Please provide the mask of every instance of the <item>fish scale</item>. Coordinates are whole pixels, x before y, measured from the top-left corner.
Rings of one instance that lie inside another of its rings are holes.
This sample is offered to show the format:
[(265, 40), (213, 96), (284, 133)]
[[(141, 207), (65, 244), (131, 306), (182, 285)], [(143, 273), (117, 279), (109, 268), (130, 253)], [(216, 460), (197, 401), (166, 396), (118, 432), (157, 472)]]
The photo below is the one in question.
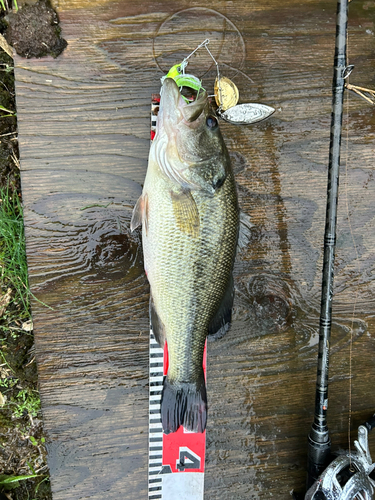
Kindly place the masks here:
[[(170, 357), (176, 356), (177, 362), (170, 367), (174, 369), (171, 373), (171, 377), (178, 377), (177, 372), (184, 380), (187, 376), (183, 366), (193, 366), (192, 359), (186, 356), (185, 352), (198, 348), (200, 360), (209, 321), (218, 305), (220, 294), (225, 286), (232, 266), (225, 263), (230, 260), (225, 253), (223, 259), (218, 259), (218, 248), (223, 248), (216, 237), (213, 241), (210, 236), (213, 219), (218, 211), (216, 207), (209, 214), (202, 218), (202, 235), (200, 240), (206, 242), (202, 249), (199, 242), (194, 248), (187, 237), (176, 238), (175, 232), (170, 230), (173, 226), (172, 216), (173, 212), (172, 207), (166, 205), (164, 209), (158, 212), (159, 216), (154, 230), (158, 235), (158, 246), (156, 259), (153, 265), (160, 270), (169, 270), (165, 274), (160, 272), (156, 278), (151, 290), (154, 295), (154, 288), (160, 289), (160, 297), (155, 301), (163, 323), (168, 324), (173, 341), (169, 343)], [(186, 338), (179, 335), (180, 331), (193, 329), (200, 340), (195, 341), (193, 336), (190, 344)], [(234, 252), (230, 247), (236, 240), (237, 234), (236, 229), (230, 234), (224, 233), (224, 237), (229, 248), (229, 252)], [(197, 263), (197, 268), (195, 273), (186, 270), (186, 261)], [(173, 240), (173, 249), (179, 249), (180, 253), (171, 261), (170, 256), (170, 244)], [(153, 196), (149, 193), (149, 208), (152, 213)], [(191, 311), (197, 303), (201, 304), (197, 313)], [(235, 223), (237, 213), (229, 214)], [(153, 225), (154, 221), (150, 217), (149, 228)], [(222, 270), (217, 264), (223, 262)], [(223, 199), (228, 195), (224, 190)], [(229, 189), (231, 179), (227, 179)], [(189, 252), (183, 250), (190, 247)], [(208, 256), (212, 258), (208, 263)], [(160, 203), (156, 199), (155, 204)]]

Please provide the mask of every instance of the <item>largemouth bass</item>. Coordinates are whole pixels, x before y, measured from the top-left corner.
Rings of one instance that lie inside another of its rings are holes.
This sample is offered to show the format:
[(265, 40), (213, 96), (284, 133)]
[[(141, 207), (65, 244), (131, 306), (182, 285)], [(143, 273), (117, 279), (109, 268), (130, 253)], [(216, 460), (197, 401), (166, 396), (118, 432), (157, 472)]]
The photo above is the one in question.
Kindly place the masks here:
[(142, 239), (145, 269), (150, 285), (150, 313), (152, 328), (157, 341), (162, 347), (167, 340), (169, 360), (168, 372), (164, 382), (161, 406), (162, 424), (164, 433), (175, 432), (182, 424), (188, 431), (203, 432), (206, 426), (207, 412), (207, 397), (202, 363), (206, 336), (228, 328), (233, 302), (233, 281), (232, 274), (238, 236), (239, 214), (235, 183), (228, 153), (219, 128), (217, 118), (213, 115), (205, 92), (192, 103), (186, 103), (173, 79), (167, 78), (163, 84), (155, 138), (151, 146), (147, 172), (142, 194), (134, 209), (131, 224), (132, 230), (142, 223)]

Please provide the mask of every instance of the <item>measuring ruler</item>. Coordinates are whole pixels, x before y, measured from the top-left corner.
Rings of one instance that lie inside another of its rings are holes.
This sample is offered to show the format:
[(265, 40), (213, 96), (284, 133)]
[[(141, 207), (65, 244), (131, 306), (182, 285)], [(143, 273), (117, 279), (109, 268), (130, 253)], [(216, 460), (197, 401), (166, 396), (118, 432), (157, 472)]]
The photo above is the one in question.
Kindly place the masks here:
[[(168, 369), (168, 359), (167, 342), (163, 349), (158, 345), (151, 329), (150, 334), (150, 345), (149, 364), (150, 368), (149, 419), (149, 499), (176, 500), (202, 500), (204, 495), (204, 475), (206, 430), (202, 433), (187, 432), (182, 426), (174, 433), (164, 434), (162, 429), (160, 407), (164, 376), (166, 376)], [(203, 364), (204, 373), (206, 378), (206, 348), (205, 346)]]
[[(149, 500), (161, 499), (166, 500), (203, 500), (204, 494), (204, 477), (205, 455), (206, 432), (200, 433), (195, 433), (187, 431), (181, 426), (175, 433), (164, 434), (162, 429), (160, 407), (164, 379), (168, 370), (168, 355), (167, 342), (162, 349), (157, 342), (151, 328), (150, 333), (149, 358), (149, 381), (150, 385), (149, 396), (149, 463), (148, 496)], [(156, 124), (160, 101), (160, 95), (152, 94), (151, 121), (151, 142), (155, 135)], [(203, 360), (204, 375), (206, 379), (206, 343)]]

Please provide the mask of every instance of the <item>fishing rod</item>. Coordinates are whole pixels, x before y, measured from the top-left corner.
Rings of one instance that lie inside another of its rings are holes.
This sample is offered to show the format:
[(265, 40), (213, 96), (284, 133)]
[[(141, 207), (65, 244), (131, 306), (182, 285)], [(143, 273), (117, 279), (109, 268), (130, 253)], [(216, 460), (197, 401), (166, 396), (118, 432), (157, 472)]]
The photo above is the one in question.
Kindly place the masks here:
[(331, 329), (332, 307), (337, 214), (341, 136), (346, 64), (346, 38), (348, 14), (348, 0), (339, 0), (337, 8), (336, 27), (336, 37), (334, 63), (332, 115), (331, 121), (330, 144), (325, 232), (324, 239), (324, 250), (319, 338), (317, 377), (314, 421), (308, 437), (308, 474), (307, 485), (308, 489), (316, 481), (325, 468), (331, 449), (331, 443), (327, 423), (328, 390), (329, 350)]
[(307, 485), (305, 500), (371, 500), (375, 491), (375, 483), (370, 477), (375, 465), (372, 461), (368, 444), (368, 433), (375, 425), (375, 415), (358, 429), (358, 439), (355, 443), (356, 452), (343, 453), (330, 463), (331, 455), (331, 442), (327, 422), (329, 353), (332, 316), (332, 307), (338, 195), (343, 107), (345, 81), (355, 66), (347, 66), (347, 40), (348, 0), (339, 0), (337, 7), (333, 86), (333, 94), (328, 175), (326, 216), (323, 265), (317, 375), (314, 420), (308, 438)]

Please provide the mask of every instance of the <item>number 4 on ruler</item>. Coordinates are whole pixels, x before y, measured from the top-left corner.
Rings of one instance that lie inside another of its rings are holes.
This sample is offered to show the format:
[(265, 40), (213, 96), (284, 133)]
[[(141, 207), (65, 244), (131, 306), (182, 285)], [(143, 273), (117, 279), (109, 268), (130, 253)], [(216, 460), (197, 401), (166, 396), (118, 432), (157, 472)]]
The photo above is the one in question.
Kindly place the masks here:
[(179, 471), (183, 471), (186, 469), (200, 469), (201, 463), (201, 458), (197, 455), (187, 447), (179, 447), (179, 459), (176, 463), (176, 467)]

